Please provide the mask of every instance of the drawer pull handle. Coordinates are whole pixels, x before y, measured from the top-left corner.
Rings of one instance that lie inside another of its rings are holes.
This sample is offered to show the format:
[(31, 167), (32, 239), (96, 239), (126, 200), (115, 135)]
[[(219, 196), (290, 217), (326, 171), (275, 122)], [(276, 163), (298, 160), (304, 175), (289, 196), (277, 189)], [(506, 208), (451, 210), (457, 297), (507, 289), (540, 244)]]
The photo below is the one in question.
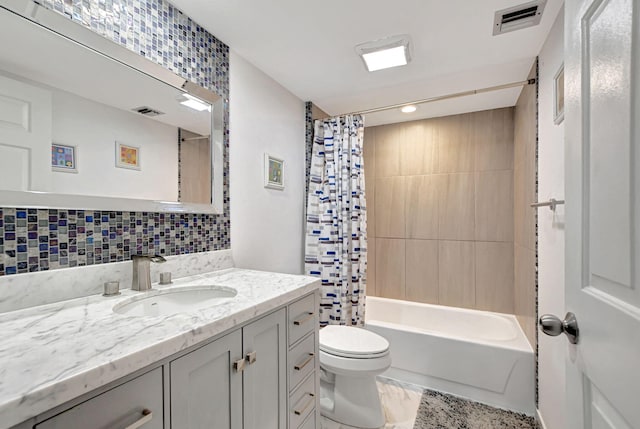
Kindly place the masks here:
[(135, 422), (125, 428), (126, 429), (137, 429), (144, 425), (152, 420), (152, 413), (148, 408), (147, 410), (146, 408), (142, 410), (142, 417)]
[(299, 326), (305, 323), (310, 320), (315, 316), (315, 312), (308, 312), (305, 316), (300, 319), (294, 320), (293, 324), (297, 326)]
[(234, 370), (239, 373), (245, 370), (245, 359), (241, 359), (234, 362), (233, 365)]
[(307, 393), (307, 396), (309, 396), (309, 400), (305, 403), (302, 409), (294, 409), (294, 413), (297, 415), (301, 415), (314, 403), (315, 399), (315, 395), (312, 393)]
[(312, 361), (315, 355), (314, 353), (309, 353), (307, 358), (300, 364), (294, 366), (294, 368), (296, 371), (300, 371), (301, 370), (308, 364)]
[(251, 352), (246, 354), (246, 361), (249, 363), (247, 364), (252, 364), (256, 362), (257, 358), (257, 352), (255, 351)]

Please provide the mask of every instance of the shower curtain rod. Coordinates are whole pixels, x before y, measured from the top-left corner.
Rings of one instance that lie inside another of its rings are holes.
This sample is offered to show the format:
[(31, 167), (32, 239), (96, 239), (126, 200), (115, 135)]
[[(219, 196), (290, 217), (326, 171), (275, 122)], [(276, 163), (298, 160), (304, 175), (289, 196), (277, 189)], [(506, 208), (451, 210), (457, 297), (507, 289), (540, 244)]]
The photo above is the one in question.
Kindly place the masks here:
[(409, 105), (423, 104), (438, 101), (461, 97), (505, 89), (517, 87), (536, 83), (536, 79), (532, 78), (527, 80), (505, 84), (489, 87), (461, 92), (439, 96), (408, 102), (370, 109), (348, 113), (348, 115), (363, 114), (371, 113), (394, 109), (400, 108)]

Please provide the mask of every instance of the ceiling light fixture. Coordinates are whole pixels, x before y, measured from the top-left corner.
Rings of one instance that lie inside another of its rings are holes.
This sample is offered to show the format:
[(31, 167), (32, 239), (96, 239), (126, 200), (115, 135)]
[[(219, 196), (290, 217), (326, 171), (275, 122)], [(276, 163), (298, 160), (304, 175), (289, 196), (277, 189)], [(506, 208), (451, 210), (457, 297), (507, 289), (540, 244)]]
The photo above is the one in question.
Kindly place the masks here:
[(410, 37), (407, 35), (399, 35), (364, 43), (356, 46), (356, 51), (362, 58), (369, 72), (405, 65), (411, 60), (410, 51)]
[(418, 108), (414, 105), (406, 105), (401, 108), (401, 112), (406, 113), (412, 113), (416, 111), (417, 109)]
[(211, 111), (211, 105), (203, 101), (198, 98), (191, 95), (185, 93), (178, 99), (180, 103), (185, 106), (198, 111), (206, 111), (204, 110)]

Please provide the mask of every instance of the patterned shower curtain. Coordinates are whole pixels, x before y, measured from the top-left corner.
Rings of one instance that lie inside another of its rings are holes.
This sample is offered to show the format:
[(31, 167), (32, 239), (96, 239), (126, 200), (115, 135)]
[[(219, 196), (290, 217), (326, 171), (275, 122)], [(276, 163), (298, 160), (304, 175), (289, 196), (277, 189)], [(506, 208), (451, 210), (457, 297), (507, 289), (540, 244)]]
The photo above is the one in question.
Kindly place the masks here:
[(362, 325), (364, 321), (367, 258), (365, 185), (363, 163), (363, 144), (364, 122), (362, 115), (347, 116), (315, 121), (307, 207), (307, 219), (305, 257), (306, 274), (322, 278), (321, 292), (320, 325)]

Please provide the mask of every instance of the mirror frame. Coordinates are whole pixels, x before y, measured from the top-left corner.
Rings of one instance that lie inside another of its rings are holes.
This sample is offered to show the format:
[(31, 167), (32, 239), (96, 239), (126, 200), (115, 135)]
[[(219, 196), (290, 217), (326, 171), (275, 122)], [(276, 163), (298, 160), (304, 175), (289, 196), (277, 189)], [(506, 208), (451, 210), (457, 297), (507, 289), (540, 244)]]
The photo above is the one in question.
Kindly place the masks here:
[(18, 19), (25, 19), (53, 33), (94, 52), (98, 55), (102, 55), (184, 92), (191, 94), (212, 104), (212, 109), (210, 141), (212, 156), (212, 204), (201, 204), (139, 199), (53, 193), (37, 191), (16, 191), (0, 190), (0, 207), (65, 209), (115, 211), (223, 214), (224, 140), (224, 99), (214, 92), (187, 80), (158, 64), (53, 11), (49, 10), (32, 0), (13, 0), (8, 5), (2, 4), (0, 8), (16, 14)]

